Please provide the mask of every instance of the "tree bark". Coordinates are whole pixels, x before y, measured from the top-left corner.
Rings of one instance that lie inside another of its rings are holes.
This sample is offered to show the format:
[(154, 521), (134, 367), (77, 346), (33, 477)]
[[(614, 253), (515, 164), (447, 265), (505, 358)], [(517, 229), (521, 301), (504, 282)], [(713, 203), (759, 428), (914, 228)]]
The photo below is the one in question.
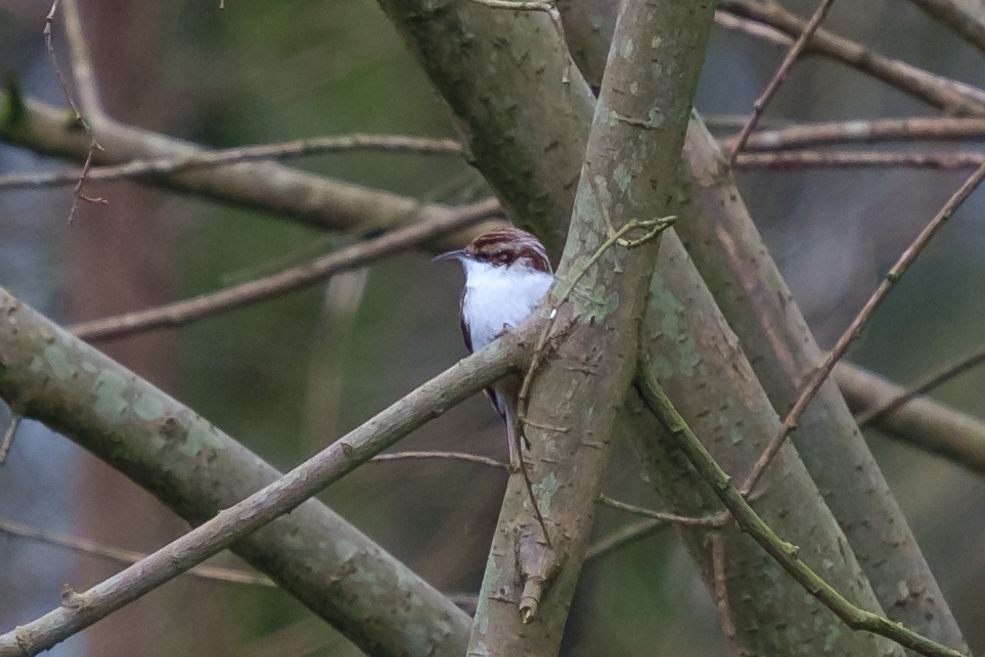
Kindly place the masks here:
[[(545, 365), (532, 373), (535, 382), (524, 431), (531, 444), (529, 467), (511, 477), (490, 553), (469, 647), (469, 655), (552, 655), (558, 652), (569, 607), (586, 548), (616, 418), (636, 369), (639, 324), (646, 305), (646, 291), (656, 260), (659, 237), (630, 247), (616, 240), (614, 231), (665, 215), (676, 179), (680, 152), (713, 18), (714, 3), (657, 3), (629, 0), (621, 11), (588, 142), (566, 246), (549, 304), (561, 308), (554, 337), (560, 342)], [(626, 239), (639, 239), (660, 227), (640, 226), (626, 233)], [(529, 496), (524, 477), (529, 474), (533, 494)]]

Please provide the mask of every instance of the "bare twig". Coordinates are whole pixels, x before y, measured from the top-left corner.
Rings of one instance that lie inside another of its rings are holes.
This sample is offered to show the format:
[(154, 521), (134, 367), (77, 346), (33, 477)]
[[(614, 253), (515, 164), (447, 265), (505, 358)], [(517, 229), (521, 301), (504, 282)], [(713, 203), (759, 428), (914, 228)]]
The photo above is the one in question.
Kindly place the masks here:
[[(116, 563), (133, 564), (146, 557), (146, 554), (103, 544), (87, 539), (54, 532), (49, 532), (5, 519), (0, 517), (0, 532), (12, 536), (44, 543), (65, 548), (84, 554), (112, 561)], [(197, 566), (188, 570), (185, 574), (204, 579), (230, 583), (245, 584), (272, 587), (276, 586), (270, 579), (263, 575), (236, 569), (204, 566)]]
[[(883, 56), (857, 43), (821, 29), (808, 41), (807, 52), (815, 52), (831, 58), (879, 80), (934, 107), (956, 114), (969, 115), (985, 115), (985, 91), (972, 86), (933, 74), (900, 61)], [(775, 2), (766, 3), (749, 0), (720, 0), (719, 9), (729, 13), (741, 20), (749, 20), (787, 35), (792, 38), (799, 36), (807, 25), (804, 21)], [(722, 24), (729, 28), (735, 28), (735, 21)], [(762, 36), (768, 37), (774, 33), (768, 32)]]
[(980, 166), (985, 159), (982, 153), (961, 151), (943, 152), (868, 152), (816, 151), (806, 150), (802, 151), (785, 151), (773, 153), (741, 153), (734, 166), (739, 169), (763, 169), (779, 171), (786, 171), (821, 168), (840, 169), (881, 168), (898, 168), (944, 170), (968, 169)]
[(46, 50), (64, 97), (74, 113), (75, 119), (84, 129), (89, 141), (88, 150), (82, 170), (78, 177), (73, 193), (73, 199), (68, 218), (69, 224), (73, 222), (80, 200), (104, 203), (104, 199), (87, 197), (81, 193), (82, 186), (92, 162), (95, 150), (103, 150), (95, 138), (89, 120), (83, 116), (72, 97), (65, 79), (58, 64), (57, 57), (52, 44), (52, 25), (56, 16), (59, 0), (53, 0), (50, 10), (45, 19), (44, 35)]
[[(971, 117), (911, 117), (896, 119), (859, 120), (792, 125), (788, 125), (768, 130), (758, 130), (750, 135), (743, 148), (743, 155), (753, 151), (775, 151), (841, 144), (867, 144), (891, 141), (932, 141), (974, 139), (985, 139), (985, 118)], [(720, 140), (720, 147), (725, 151), (735, 150), (737, 135)]]
[(661, 520), (647, 519), (628, 525), (597, 541), (588, 547), (585, 557), (585, 562), (600, 558), (618, 549), (648, 536), (658, 530), (669, 527), (670, 523)]
[(857, 416), (857, 422), (860, 428), (871, 424), (901, 407), (916, 397), (925, 394), (956, 377), (985, 362), (985, 345), (981, 345), (971, 353), (946, 363), (924, 376), (907, 388), (904, 392), (885, 402), (864, 411)]
[(383, 462), (403, 460), (455, 460), (492, 467), (509, 471), (509, 464), (489, 457), (466, 453), (443, 451), (403, 451), (399, 452), (379, 454), (373, 457), (369, 462)]
[(339, 251), (267, 277), (230, 287), (216, 292), (150, 309), (78, 324), (69, 328), (76, 336), (92, 342), (114, 338), (163, 327), (178, 327), (195, 320), (274, 298), (321, 282), (338, 272), (366, 265), (494, 215), (498, 212), (498, 203), (494, 198), (472, 205), (463, 207), (447, 216), (430, 221), (416, 223), (364, 242), (360, 242)]
[(671, 513), (657, 511), (619, 501), (605, 495), (599, 495), (598, 503), (617, 509), (649, 518), (681, 526), (694, 527), (721, 527), (728, 519), (728, 514), (723, 512), (701, 517), (683, 516)]
[[(203, 168), (252, 161), (279, 160), (328, 153), (351, 151), (373, 151), (395, 153), (439, 154), (461, 155), (461, 144), (453, 139), (423, 138), (396, 135), (357, 134), (321, 137), (211, 151), (200, 151), (181, 157), (167, 157), (143, 160), (133, 160), (122, 164), (93, 167), (88, 170), (87, 181), (104, 181), (152, 175), (166, 175), (193, 168)], [(79, 178), (79, 170), (27, 174), (8, 174), (0, 177), (0, 189), (36, 188), (72, 184)]]
[(961, 653), (938, 643), (883, 617), (855, 606), (824, 580), (801, 560), (798, 547), (787, 542), (775, 534), (732, 484), (731, 479), (720, 467), (677, 411), (647, 367), (641, 364), (637, 376), (637, 388), (646, 404), (664, 426), (676, 445), (730, 512), (742, 530), (755, 540), (767, 553), (811, 595), (834, 613), (853, 630), (862, 630), (883, 636), (908, 649), (933, 657), (964, 657)]
[(817, 9), (789, 50), (778, 68), (762, 93), (754, 103), (752, 111), (747, 121), (737, 138), (735, 146), (732, 150), (729, 159), (730, 167), (735, 161), (737, 156), (744, 146), (749, 136), (757, 126), (760, 118), (773, 97), (786, 77), (788, 72), (818, 28), (832, 5), (833, 0), (822, 0)]
[(0, 636), (0, 657), (19, 657), (25, 652), (32, 654), (45, 650), (221, 551), (237, 540), (297, 507), (309, 498), (417, 428), (520, 365), (526, 355), (524, 346), (532, 338), (522, 330), (500, 338), (413, 391), (398, 402), (369, 420), (284, 476), (149, 556), (83, 593), (70, 592), (70, 604), (63, 604), (41, 617)]
[(795, 427), (800, 417), (829, 376), (834, 367), (844, 354), (877, 308), (931, 240), (960, 206), (985, 178), (985, 162), (960, 187), (906, 249), (864, 306), (839, 339), (823, 363), (813, 375), (784, 420), (780, 429), (757, 461), (741, 489), (744, 496), (748, 495), (753, 489), (761, 476), (790, 433)]
[(21, 416), (17, 415), (13, 415), (0, 444), (0, 465), (4, 464), (12, 446), (15, 435), (19, 427), (21, 420)]
[[(957, 411), (925, 397), (917, 397), (890, 413), (872, 417), (871, 425), (892, 439), (906, 442), (963, 467), (981, 476), (985, 475), (985, 424), (982, 420)], [(872, 373), (839, 362), (833, 373), (851, 409), (856, 412), (862, 412), (873, 406), (880, 406), (882, 400), (889, 401), (906, 393), (904, 389)]]
[(732, 617), (728, 599), (727, 580), (725, 570), (725, 547), (723, 538), (720, 532), (716, 531), (710, 534), (715, 601), (726, 642), (729, 657), (742, 657), (742, 651), (736, 639), (736, 630)]

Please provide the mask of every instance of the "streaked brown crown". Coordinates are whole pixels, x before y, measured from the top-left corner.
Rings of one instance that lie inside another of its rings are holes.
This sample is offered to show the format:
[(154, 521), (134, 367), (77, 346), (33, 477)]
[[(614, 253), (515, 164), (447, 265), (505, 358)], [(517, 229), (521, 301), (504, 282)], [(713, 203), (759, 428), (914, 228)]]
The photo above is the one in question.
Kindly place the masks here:
[(552, 269), (543, 244), (533, 235), (525, 231), (512, 227), (503, 227), (486, 233), (474, 239), (464, 250), (466, 256), (481, 262), (489, 262), (498, 266), (508, 266), (525, 261), (527, 265), (538, 271), (552, 273)]

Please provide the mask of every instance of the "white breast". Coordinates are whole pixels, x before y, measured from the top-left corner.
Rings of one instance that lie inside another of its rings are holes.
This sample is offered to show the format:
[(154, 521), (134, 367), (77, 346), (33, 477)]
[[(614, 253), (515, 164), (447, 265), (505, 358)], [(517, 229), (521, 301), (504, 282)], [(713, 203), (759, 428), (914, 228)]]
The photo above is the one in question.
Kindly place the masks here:
[(514, 327), (520, 324), (533, 310), (547, 293), (554, 281), (553, 275), (538, 271), (524, 264), (515, 264), (510, 267), (494, 265), (464, 258), (466, 285), (463, 303), (463, 316), (470, 333), (473, 350), (478, 350), (486, 345), (502, 332), (504, 327)]

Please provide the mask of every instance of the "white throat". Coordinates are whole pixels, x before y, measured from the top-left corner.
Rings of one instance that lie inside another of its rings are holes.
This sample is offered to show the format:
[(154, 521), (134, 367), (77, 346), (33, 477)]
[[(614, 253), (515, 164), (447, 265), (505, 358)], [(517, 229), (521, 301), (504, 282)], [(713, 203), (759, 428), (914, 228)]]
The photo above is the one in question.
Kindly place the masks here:
[(499, 266), (463, 257), (466, 279), (462, 308), (464, 321), (468, 328), (473, 350), (479, 350), (503, 332), (504, 327), (514, 327), (520, 324), (534, 309), (547, 293), (554, 281), (552, 274), (536, 270), (524, 263), (515, 263), (510, 266)]

